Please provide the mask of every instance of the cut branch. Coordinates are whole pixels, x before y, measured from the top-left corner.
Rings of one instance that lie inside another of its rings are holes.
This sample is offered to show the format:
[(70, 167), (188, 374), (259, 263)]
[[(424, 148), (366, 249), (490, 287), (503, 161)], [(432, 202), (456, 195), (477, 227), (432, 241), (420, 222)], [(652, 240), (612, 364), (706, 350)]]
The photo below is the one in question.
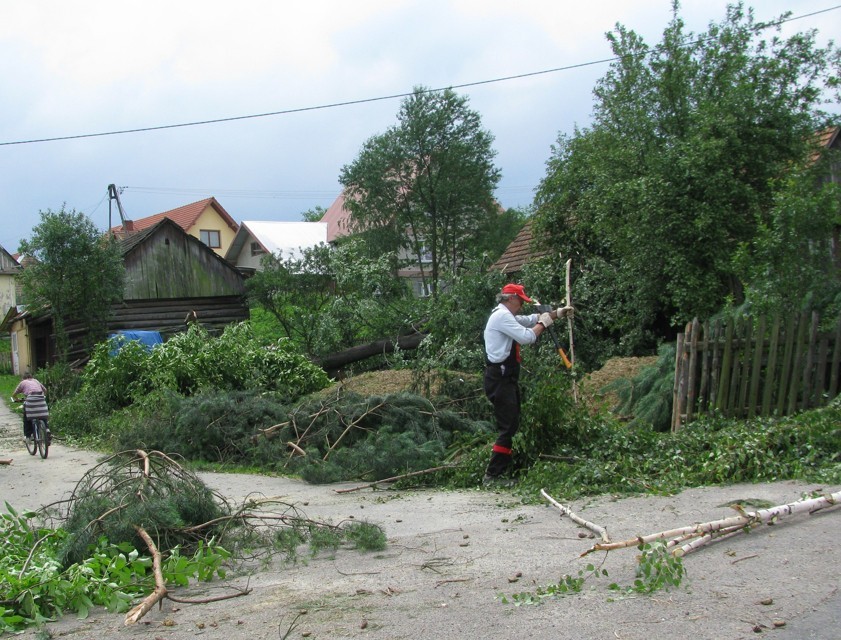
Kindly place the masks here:
[(336, 489), (335, 493), (345, 493), (352, 492), (367, 488), (373, 488), (380, 484), (392, 482), (406, 478), (428, 474), (449, 468), (452, 468), (458, 465), (453, 464), (449, 464), (428, 469), (409, 473), (384, 479), (373, 482), (368, 484), (346, 489)]
[(349, 424), (337, 439), (329, 448), (322, 459), (326, 461), (330, 454), (349, 431), (353, 428), (366, 417), (374, 412), (386, 403), (381, 402), (374, 407), (369, 409), (368, 409), (361, 415)]
[(154, 605), (158, 603), (167, 596), (167, 591), (161, 568), (161, 556), (154, 542), (149, 535), (142, 527), (136, 526), (135, 529), (147, 545), (153, 557), (153, 571), (156, 585), (154, 591), (136, 606), (127, 613), (124, 624), (127, 626), (137, 623)]
[(583, 556), (596, 551), (606, 551), (637, 546), (657, 541), (666, 541), (667, 548), (671, 548), (671, 553), (676, 556), (684, 555), (710, 543), (757, 527), (761, 524), (772, 524), (781, 518), (804, 513), (811, 514), (838, 504), (841, 499), (841, 491), (825, 496), (795, 502), (753, 512), (746, 512), (740, 505), (733, 506), (741, 515), (637, 537), (615, 543), (598, 543), (580, 555)]
[(545, 489), (541, 489), (541, 495), (548, 501), (560, 510), (562, 514), (567, 516), (574, 522), (598, 534), (604, 543), (609, 543), (609, 537), (605, 528), (584, 519), (574, 513), (566, 506), (559, 503), (546, 493)]

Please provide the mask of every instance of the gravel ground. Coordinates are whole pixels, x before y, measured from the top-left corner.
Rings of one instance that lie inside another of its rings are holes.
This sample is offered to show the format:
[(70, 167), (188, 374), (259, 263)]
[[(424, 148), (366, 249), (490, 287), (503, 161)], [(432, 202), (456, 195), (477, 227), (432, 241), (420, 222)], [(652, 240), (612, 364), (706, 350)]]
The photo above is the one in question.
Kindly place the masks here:
[[(635, 548), (579, 558), (596, 540), (548, 504), (525, 505), (509, 492), (472, 491), (335, 491), (353, 484), (315, 486), (289, 479), (251, 475), (202, 473), (202, 480), (234, 502), (250, 495), (282, 496), (312, 518), (337, 522), (349, 518), (376, 523), (384, 528), (389, 541), (386, 551), (370, 554), (346, 549), (286, 565), (278, 561), (218, 582), (173, 592), (180, 597), (205, 597), (227, 593), (226, 587), (251, 588), (247, 596), (200, 606), (166, 601), (133, 626), (123, 626), (123, 615), (98, 610), (82, 621), (71, 614), (45, 627), (51, 636), (78, 639), (123, 638), (248, 640), (266, 638), (492, 638), (661, 640), (754, 638), (761, 634), (779, 640), (840, 638), (841, 604), (837, 564), (841, 512), (836, 507), (811, 516), (799, 516), (709, 546), (685, 558), (687, 577), (679, 588), (646, 596), (609, 591), (610, 581), (629, 586), (635, 578)], [(777, 504), (792, 502), (813, 491), (839, 491), (835, 488), (795, 482), (695, 488), (674, 496), (649, 496), (617, 499), (610, 496), (575, 501), (569, 506), (582, 517), (605, 527), (613, 541), (733, 515), (729, 502), (762, 500)], [(37, 508), (65, 496), (98, 458), (94, 453), (54, 444), (47, 460), (29, 456), (22, 446), (20, 420), (0, 404), (0, 458), (13, 458), (12, 464), (0, 466), (2, 498), (18, 509)], [(564, 573), (575, 576), (589, 561), (602, 565), (609, 577), (588, 581), (583, 592), (525, 607), (502, 603), (500, 596), (531, 591), (557, 582)], [(35, 638), (36, 629), (22, 635)]]

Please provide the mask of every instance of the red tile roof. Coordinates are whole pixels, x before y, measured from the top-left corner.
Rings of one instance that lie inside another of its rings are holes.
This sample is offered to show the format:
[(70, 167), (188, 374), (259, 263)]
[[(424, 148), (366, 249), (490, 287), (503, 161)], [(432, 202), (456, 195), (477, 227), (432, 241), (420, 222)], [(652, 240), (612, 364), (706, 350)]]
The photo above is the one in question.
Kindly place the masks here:
[(497, 270), (509, 275), (519, 273), (528, 261), (545, 255), (547, 251), (534, 249), (534, 239), (532, 227), (533, 220), (529, 219), (512, 242), (508, 246), (498, 260), (491, 266), (489, 270)]
[[(238, 231), (238, 225), (213, 196), (203, 200), (137, 220), (132, 221), (133, 231), (139, 231), (153, 226), (165, 218), (172, 220), (187, 232), (194, 225), (199, 217), (208, 206), (213, 207), (226, 224), (234, 231)], [(123, 225), (111, 228), (112, 233), (119, 235), (123, 233)]]

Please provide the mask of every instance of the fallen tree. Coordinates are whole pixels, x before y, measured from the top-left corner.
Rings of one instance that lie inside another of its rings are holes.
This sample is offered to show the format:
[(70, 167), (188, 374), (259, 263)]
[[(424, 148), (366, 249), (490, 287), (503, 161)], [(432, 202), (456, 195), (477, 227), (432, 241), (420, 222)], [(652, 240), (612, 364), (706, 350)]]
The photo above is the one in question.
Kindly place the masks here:
[(349, 364), (380, 355), (390, 354), (397, 350), (412, 350), (417, 348), (427, 335), (422, 333), (414, 333), (414, 334), (399, 336), (396, 340), (384, 339), (353, 347), (314, 359), (317, 364), (322, 367), (331, 377), (335, 377), (341, 369)]

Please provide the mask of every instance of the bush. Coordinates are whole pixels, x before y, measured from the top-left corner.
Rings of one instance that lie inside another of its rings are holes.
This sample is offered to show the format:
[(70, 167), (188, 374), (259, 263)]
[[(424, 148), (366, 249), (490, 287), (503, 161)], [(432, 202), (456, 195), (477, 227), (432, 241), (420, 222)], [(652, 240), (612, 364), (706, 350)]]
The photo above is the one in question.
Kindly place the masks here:
[(239, 391), (258, 388), (276, 391), (291, 399), (328, 386), (329, 380), (324, 372), (302, 355), (296, 352), (288, 341), (280, 341), (268, 347), (264, 346), (253, 336), (246, 322), (228, 326), (218, 338), (211, 337), (206, 330), (196, 325), (148, 351), (137, 342), (130, 342), (122, 346), (119, 352), (111, 355), (112, 343), (108, 342), (98, 344), (84, 373), (83, 392), (98, 394), (115, 408), (127, 406), (153, 390), (169, 390), (188, 396), (209, 389)]

